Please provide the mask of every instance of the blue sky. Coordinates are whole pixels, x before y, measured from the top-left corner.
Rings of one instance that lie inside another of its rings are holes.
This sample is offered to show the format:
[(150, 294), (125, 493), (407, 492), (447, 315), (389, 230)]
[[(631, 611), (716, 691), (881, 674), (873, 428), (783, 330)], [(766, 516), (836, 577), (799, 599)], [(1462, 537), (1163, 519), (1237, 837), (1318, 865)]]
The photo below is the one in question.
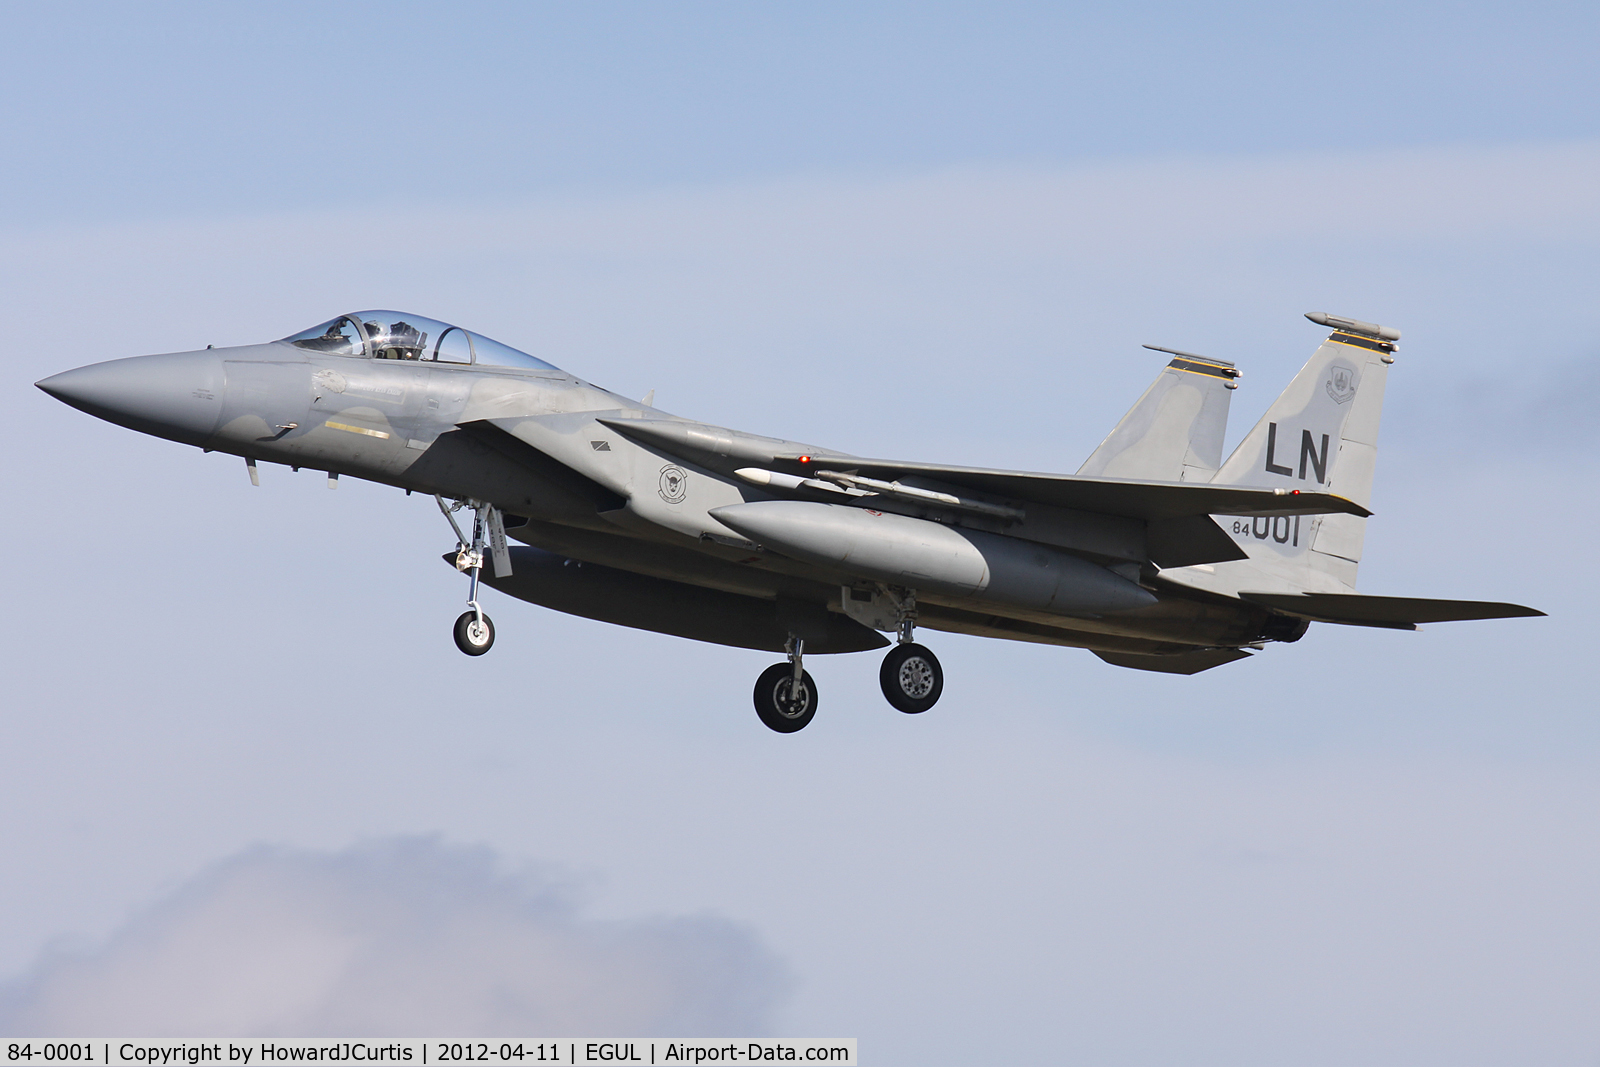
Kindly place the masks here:
[[(5, 370), (9, 572), (0, 651), (9, 694), (0, 733), (0, 1027), (231, 1033), (389, 1031), (430, 996), (425, 975), (500, 975), (528, 1010), (602, 1029), (678, 1025), (857, 1038), (874, 1064), (932, 1064), (1000, 1057), (1118, 1064), (1592, 1063), (1597, 1054), (1600, 738), (1591, 691), (1595, 429), (1600, 144), (1592, 6), (1365, 6), (457, 5), (15, 7), (0, 102), (0, 302), (11, 330)], [(950, 680), (939, 708), (913, 720), (882, 705), (873, 656), (813, 659), (822, 710), (803, 735), (771, 736), (749, 710), (749, 684), (769, 658), (571, 619), (500, 598), (495, 652), (468, 661), (445, 635), (465, 590), (438, 558), (454, 540), (426, 500), (268, 466), (255, 490), (239, 463), (99, 424), (32, 389), (38, 377), (103, 358), (270, 339), (360, 307), (400, 307), (464, 324), (675, 413), (870, 454), (1073, 471), (1159, 369), (1145, 342), (1238, 361), (1231, 445), (1293, 374), (1321, 336), (1300, 314), (1319, 309), (1401, 327), (1360, 588), (1369, 593), (1519, 600), (1552, 617), (1387, 633), (1316, 625), (1302, 642), (1187, 680), (1117, 671), (1083, 652), (935, 635)], [(488, 1010), (489, 987), (465, 981), (440, 1033), (532, 1025)], [(619, 972), (644, 976), (627, 994), (569, 994)], [(500, 945), (546, 945), (519, 971)], [(410, 975), (404, 997), (369, 976)]]
[(1600, 17), (1589, 4), (917, 4), (288, 4), (272, 5), (16, 5), (7, 15), (12, 58), (3, 74), (9, 167), (2, 187), (11, 223), (362, 205), (373, 202), (506, 200), (544, 189), (644, 188), (803, 174), (904, 173), (971, 163), (1053, 164), (1108, 159), (1541, 141), (1598, 135), (1592, 46)]

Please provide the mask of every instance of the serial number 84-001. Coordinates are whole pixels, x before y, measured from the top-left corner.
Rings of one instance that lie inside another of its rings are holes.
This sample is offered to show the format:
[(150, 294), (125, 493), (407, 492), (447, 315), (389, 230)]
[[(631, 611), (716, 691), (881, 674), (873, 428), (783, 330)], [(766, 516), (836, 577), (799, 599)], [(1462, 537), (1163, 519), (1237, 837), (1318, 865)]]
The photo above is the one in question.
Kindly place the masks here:
[(9, 1062), (31, 1062), (36, 1058), (49, 1062), (93, 1061), (94, 1057), (90, 1043), (46, 1043), (36, 1047), (31, 1042), (26, 1044), (13, 1043), (7, 1044), (7, 1057)]

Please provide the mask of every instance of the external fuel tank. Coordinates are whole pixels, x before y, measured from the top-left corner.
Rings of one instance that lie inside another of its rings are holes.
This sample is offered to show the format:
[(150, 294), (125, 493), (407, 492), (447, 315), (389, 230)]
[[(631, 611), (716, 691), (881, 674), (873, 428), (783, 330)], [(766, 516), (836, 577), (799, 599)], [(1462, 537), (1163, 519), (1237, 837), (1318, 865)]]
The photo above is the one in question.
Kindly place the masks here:
[(1099, 615), (1132, 610), (1154, 603), (1156, 598), (1137, 584), (1085, 559), (1051, 547), (1001, 535), (947, 526), (936, 522), (852, 506), (800, 501), (770, 500), (723, 506), (709, 513), (721, 523), (759, 545), (792, 557), (835, 567), (852, 574), (910, 588), (1069, 615)]

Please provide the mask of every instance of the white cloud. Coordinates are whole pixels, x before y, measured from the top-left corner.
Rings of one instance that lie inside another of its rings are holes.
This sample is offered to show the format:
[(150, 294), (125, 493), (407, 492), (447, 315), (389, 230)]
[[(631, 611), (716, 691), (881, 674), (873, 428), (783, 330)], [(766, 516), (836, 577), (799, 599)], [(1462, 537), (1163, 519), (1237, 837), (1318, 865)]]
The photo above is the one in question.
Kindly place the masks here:
[(709, 915), (609, 923), (582, 918), (567, 897), (545, 877), (503, 874), (488, 850), (444, 845), (432, 839), (396, 838), (332, 853), (258, 847), (217, 864), (129, 922), (96, 951), (86, 954), (49, 953), (0, 996), (0, 1031), (13, 1035), (106, 1034), (156, 1038), (230, 1035), (267, 1037), (589, 1035), (763, 1035), (788, 983), (782, 965), (749, 931)]

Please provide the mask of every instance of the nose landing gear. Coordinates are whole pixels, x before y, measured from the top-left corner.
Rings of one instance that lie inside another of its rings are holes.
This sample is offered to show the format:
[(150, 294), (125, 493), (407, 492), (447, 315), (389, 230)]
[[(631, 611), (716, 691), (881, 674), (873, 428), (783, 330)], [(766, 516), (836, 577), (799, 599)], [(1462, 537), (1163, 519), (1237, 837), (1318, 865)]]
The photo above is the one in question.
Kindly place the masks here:
[(474, 602), (473, 608), (459, 616), (454, 625), (453, 635), (456, 644), (463, 653), (474, 656), (485, 654), (492, 646), (495, 636), (492, 620), (478, 608)]
[[(483, 565), (486, 535), (496, 524), (497, 517), (492, 506), (479, 501), (457, 502), (452, 506), (446, 504), (441, 496), (435, 495), (436, 502), (456, 533), (458, 541), (458, 551), (455, 563), (457, 569), (470, 575), (468, 610), (456, 619), (453, 630), (454, 640), (459, 650), (470, 656), (480, 656), (489, 651), (494, 642), (495, 633), (492, 621), (482, 610), (477, 599), (481, 569)], [(474, 514), (472, 539), (468, 540), (455, 520), (453, 512), (468, 504), (473, 508)]]

